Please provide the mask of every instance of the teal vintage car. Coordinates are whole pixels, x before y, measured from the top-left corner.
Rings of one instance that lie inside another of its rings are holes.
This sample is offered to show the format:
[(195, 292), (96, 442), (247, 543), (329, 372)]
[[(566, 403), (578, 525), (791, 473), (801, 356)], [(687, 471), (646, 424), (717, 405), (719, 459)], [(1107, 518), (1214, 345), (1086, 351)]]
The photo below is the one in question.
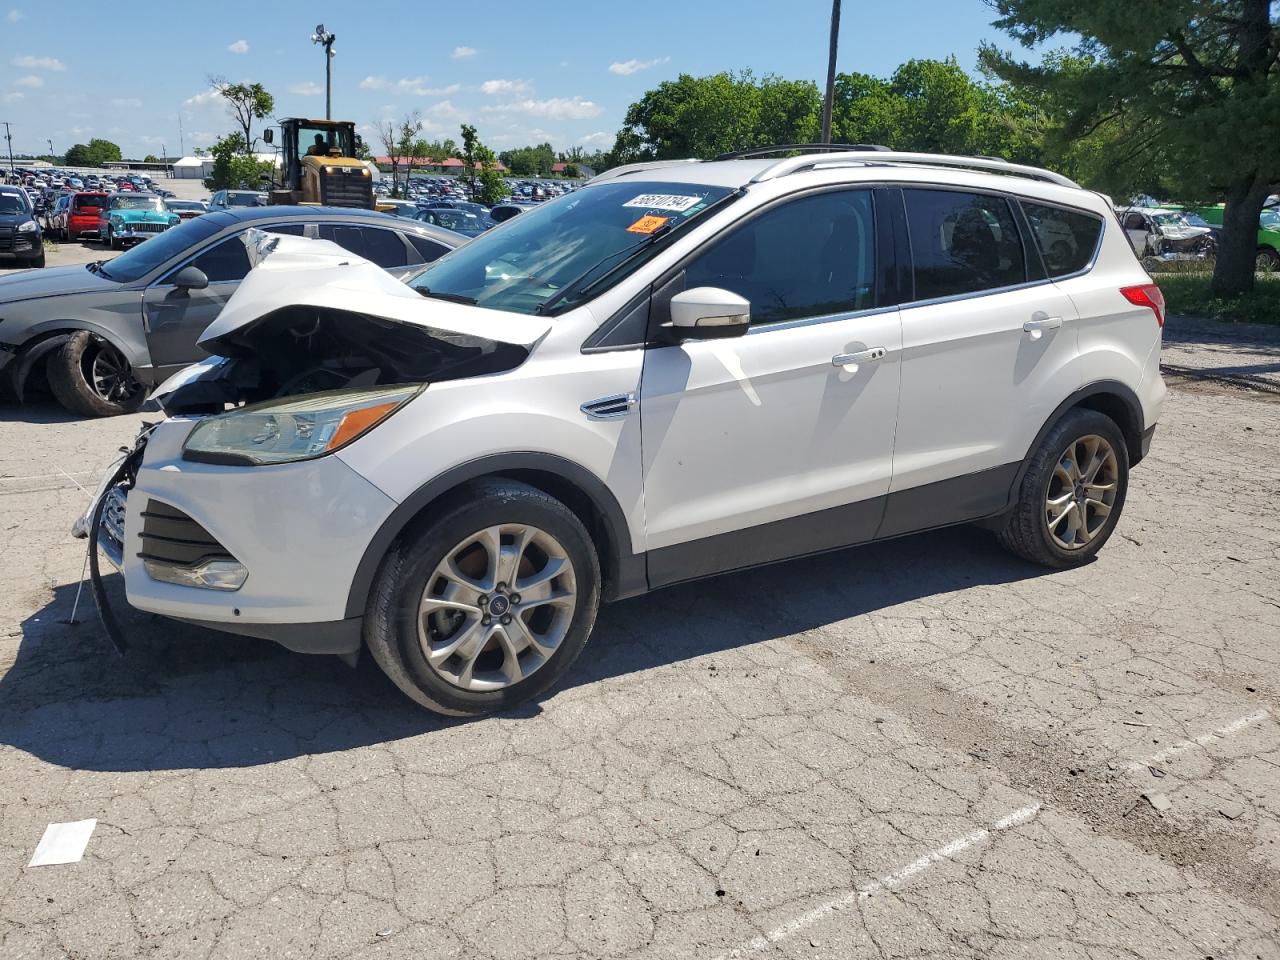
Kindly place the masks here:
[(102, 242), (114, 249), (122, 249), (126, 243), (136, 243), (163, 232), (181, 222), (179, 215), (169, 210), (162, 198), (157, 195), (141, 192), (120, 192), (109, 197), (101, 212), (99, 220), (99, 236)]

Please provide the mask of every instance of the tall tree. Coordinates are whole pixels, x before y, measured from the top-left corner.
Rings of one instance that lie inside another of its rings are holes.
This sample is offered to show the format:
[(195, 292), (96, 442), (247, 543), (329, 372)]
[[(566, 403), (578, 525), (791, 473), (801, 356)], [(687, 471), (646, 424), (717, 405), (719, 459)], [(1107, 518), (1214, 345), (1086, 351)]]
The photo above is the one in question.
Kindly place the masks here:
[(226, 102), (229, 110), (240, 128), (245, 154), (252, 153), (257, 139), (252, 137), (251, 130), (254, 121), (264, 119), (274, 111), (274, 99), (260, 83), (230, 83), (223, 77), (210, 77), (210, 84)]
[(101, 167), (110, 162), (120, 161), (123, 157), (120, 147), (113, 142), (105, 139), (94, 138), (90, 140), (88, 144), (76, 144), (67, 150), (64, 162), (69, 166)]
[[(392, 196), (400, 196), (398, 171), (401, 163), (411, 162), (415, 152), (414, 147), (423, 126), (420, 113), (414, 110), (399, 121), (387, 120), (379, 122), (377, 133), (392, 168)], [(406, 184), (408, 179), (408, 172), (406, 172)]]
[(981, 53), (984, 65), (1002, 79), (1055, 98), (1064, 107), (1061, 135), (1064, 139), (1104, 132), (1113, 148), (1125, 152), (1139, 169), (1159, 165), (1183, 196), (1225, 199), (1223, 230), (1211, 286), (1219, 295), (1239, 295), (1253, 287), (1257, 223), (1266, 196), (1280, 184), (1280, 10), (1269, 0), (1174, 0), (1137, 4), (1129, 0), (987, 0), (999, 15), (995, 23), (1028, 48), (1062, 35), (1078, 37), (1071, 60), (1049, 59), (1035, 66), (986, 44)]
[(496, 157), (491, 149), (483, 145), (480, 141), (475, 127), (468, 124), (461, 124), (461, 133), (463, 145), (461, 158), (464, 164), (464, 174), (468, 180), (471, 199), (480, 203), (490, 205), (497, 203), (509, 195), (509, 189), (496, 168)]

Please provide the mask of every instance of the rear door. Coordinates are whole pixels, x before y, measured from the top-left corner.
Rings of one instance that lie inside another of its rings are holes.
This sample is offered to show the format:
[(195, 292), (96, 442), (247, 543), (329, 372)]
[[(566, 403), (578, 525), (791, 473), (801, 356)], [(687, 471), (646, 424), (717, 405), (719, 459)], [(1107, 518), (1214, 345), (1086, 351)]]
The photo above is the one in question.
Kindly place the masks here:
[(1070, 298), (1049, 280), (1019, 206), (1006, 196), (958, 190), (909, 188), (902, 190), (914, 269), (914, 299), (903, 305), (902, 393), (893, 460), (892, 492), (880, 535), (884, 536), (983, 516), (1004, 505), (1012, 481), (1033, 438), (1059, 402), (1080, 385), (1074, 362), (1078, 352), (1077, 312)]

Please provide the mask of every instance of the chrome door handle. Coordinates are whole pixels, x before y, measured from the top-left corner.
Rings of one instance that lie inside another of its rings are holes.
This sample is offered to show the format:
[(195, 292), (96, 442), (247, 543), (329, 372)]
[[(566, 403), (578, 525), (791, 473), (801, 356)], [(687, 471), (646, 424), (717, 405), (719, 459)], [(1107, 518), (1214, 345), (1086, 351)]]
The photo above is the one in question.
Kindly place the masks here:
[(1026, 321), (1023, 325), (1023, 331), (1031, 334), (1031, 339), (1038, 339), (1043, 335), (1043, 331), (1060, 328), (1064, 322), (1061, 316), (1054, 317), (1040, 317)]
[(840, 354), (833, 356), (831, 362), (833, 366), (844, 367), (856, 367), (860, 363), (879, 360), (887, 355), (887, 348), (878, 347), (857, 352), (845, 354)]

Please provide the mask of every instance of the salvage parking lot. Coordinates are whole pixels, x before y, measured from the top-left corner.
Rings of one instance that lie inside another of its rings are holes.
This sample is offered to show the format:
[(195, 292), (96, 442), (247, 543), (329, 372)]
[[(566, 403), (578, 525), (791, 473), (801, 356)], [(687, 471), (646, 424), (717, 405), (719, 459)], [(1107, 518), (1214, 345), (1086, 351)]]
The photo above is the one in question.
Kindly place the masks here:
[[(67, 533), (98, 473), (144, 417), (84, 422), (50, 406), (0, 407), (0, 502), (3, 664), (0, 668), (0, 956), (747, 957), (1280, 957), (1280, 517), (1280, 404), (1265, 383), (1239, 387), (1238, 370), (1265, 381), (1280, 360), (1276, 339), (1173, 323), (1167, 353), (1179, 367), (1150, 457), (1134, 472), (1125, 516), (1109, 547), (1088, 567), (1052, 574), (1010, 558), (979, 530), (950, 530), (678, 587), (603, 608), (596, 634), (566, 684), (536, 706), (486, 720), (453, 723), (417, 710), (367, 661), (356, 668), (158, 619), (128, 615), (129, 655), (117, 659), (98, 626), (87, 592), (71, 625), (84, 548)], [(98, 818), (82, 863), (44, 870), (25, 867), (47, 823)]]

